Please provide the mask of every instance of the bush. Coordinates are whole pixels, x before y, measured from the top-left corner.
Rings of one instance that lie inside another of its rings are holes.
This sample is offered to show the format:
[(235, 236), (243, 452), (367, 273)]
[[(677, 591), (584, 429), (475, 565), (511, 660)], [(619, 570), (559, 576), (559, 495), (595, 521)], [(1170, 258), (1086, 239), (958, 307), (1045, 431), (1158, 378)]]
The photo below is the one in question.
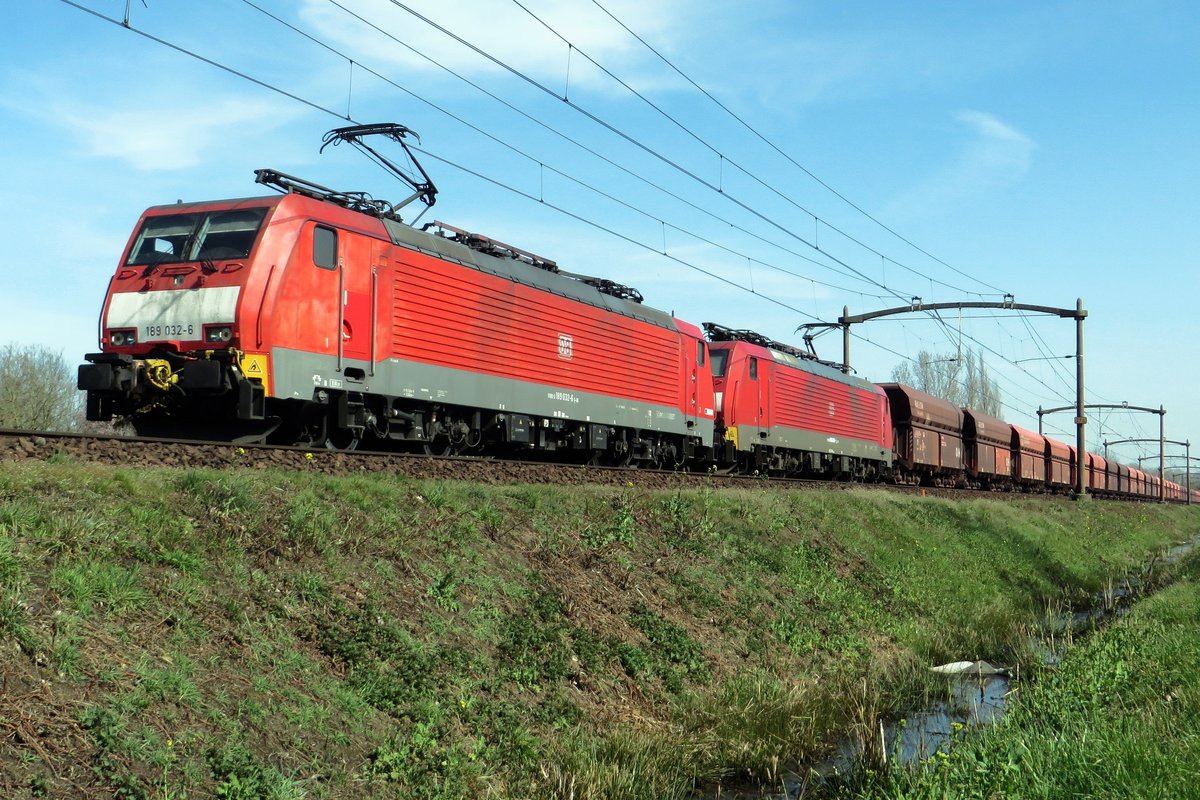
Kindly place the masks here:
[(20, 345), (11, 343), (0, 349), (0, 428), (57, 431), (73, 430), (81, 425), (84, 395), (75, 387), (75, 372), (62, 355), (40, 345)]

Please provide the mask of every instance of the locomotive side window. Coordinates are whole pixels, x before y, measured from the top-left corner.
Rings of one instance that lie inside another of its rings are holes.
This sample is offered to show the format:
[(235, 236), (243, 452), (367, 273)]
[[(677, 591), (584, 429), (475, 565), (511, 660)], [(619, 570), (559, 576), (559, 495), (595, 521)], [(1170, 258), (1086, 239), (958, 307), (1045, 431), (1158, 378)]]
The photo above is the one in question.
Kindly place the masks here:
[(337, 265), (337, 235), (336, 230), (320, 226), (315, 226), (313, 236), (313, 259), (316, 266), (325, 269), (334, 270)]
[(697, 341), (697, 366), (704, 366), (705, 362), (705, 354), (706, 346), (704, 341)]
[(719, 378), (725, 377), (727, 368), (728, 357), (729, 351), (724, 349), (716, 349), (711, 351), (712, 372), (714, 377)]
[(758, 359), (755, 357), (751, 357), (749, 361), (749, 376), (750, 380), (758, 380)]

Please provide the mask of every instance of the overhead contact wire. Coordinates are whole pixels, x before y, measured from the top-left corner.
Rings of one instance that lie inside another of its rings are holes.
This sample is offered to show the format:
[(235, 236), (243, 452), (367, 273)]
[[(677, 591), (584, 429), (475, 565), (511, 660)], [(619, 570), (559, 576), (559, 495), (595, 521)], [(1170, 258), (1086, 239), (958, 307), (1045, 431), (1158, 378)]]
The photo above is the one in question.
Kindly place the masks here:
[[(905, 244), (936, 262), (956, 273), (998, 293), (1005, 293), (1001, 289), (952, 265), (918, 245), (869, 213), (800, 163), (685, 73), (669, 59), (618, 18), (597, 0), (592, 3), (681, 77), (761, 141), (817, 183), (847, 204), (853, 209)], [(908, 269), (904, 264), (892, 261), (899, 266)]]
[[(695, 141), (721, 159), (721, 164), (728, 163), (759, 185), (795, 208), (816, 219), (815, 214), (722, 152), (662, 108), (570, 41), (518, 0), (511, 1), (551, 33), (636, 97), (678, 128)], [(966, 294), (983, 295), (942, 281), (893, 259), (889, 259), (898, 266), (946, 288)], [(825, 221), (826, 226), (869, 252), (887, 258), (884, 254), (838, 227)], [(709, 186), (719, 193), (724, 193), (722, 186)]]

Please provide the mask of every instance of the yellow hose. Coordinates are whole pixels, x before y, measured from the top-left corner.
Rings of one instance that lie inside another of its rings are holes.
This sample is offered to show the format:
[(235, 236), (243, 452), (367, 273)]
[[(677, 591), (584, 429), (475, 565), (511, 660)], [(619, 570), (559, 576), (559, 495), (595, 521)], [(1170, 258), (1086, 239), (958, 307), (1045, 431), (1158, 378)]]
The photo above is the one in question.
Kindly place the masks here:
[(170, 363), (163, 359), (147, 359), (145, 366), (145, 372), (147, 379), (151, 385), (163, 391), (167, 391), (179, 381), (179, 374), (172, 371)]

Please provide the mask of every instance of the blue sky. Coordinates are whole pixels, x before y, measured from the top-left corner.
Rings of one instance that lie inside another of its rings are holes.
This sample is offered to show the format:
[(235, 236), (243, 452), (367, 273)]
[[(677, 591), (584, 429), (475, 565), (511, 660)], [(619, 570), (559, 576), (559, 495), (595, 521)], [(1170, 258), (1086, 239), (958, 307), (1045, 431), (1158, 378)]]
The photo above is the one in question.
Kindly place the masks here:
[[(95, 347), (97, 310), (108, 278), (140, 210), (158, 203), (254, 195), (253, 169), (271, 167), (329, 185), (395, 199), (405, 190), (346, 146), (317, 153), (322, 133), (347, 122), (399, 121), (420, 133), (426, 166), (441, 192), (427, 216), (531, 250), (574, 270), (634, 285), (656, 306), (698, 323), (711, 320), (799, 343), (798, 324), (898, 305), (913, 295), (930, 302), (997, 299), (997, 289), (1025, 303), (1063, 307), (1085, 299), (1088, 401), (1166, 407), (1167, 438), (1200, 440), (1193, 348), (1200, 335), (1195, 317), (1200, 123), (1200, 7), (1188, 2), (764, 2), (735, 4), (703, 0), (464, 0), (336, 0), (78, 1), (130, 26), (278, 89), (272, 90), (55, 0), (10, 8), (10, 36), (0, 56), (1, 288), (6, 300), (0, 342), (45, 342), (75, 362)], [(1036, 428), (1036, 409), (1074, 402), (1073, 359), (1012, 362), (1074, 353), (1074, 324), (1054, 317), (1002, 318), (986, 313), (872, 322), (859, 328), (851, 359), (862, 376), (885, 381), (902, 354), (980, 347), (1005, 399), (1007, 420)], [(1088, 442), (1157, 435), (1157, 417), (1094, 411)], [(611, 19), (620, 20), (756, 132), (751, 132)], [(427, 25), (405, 5), (513, 67), (525, 80)], [(1068, 413), (1045, 420), (1066, 441), (1074, 441)], [(817, 340), (822, 357), (840, 358), (840, 335)], [(1150, 450), (1129, 446), (1120, 451), (1129, 461)]]

